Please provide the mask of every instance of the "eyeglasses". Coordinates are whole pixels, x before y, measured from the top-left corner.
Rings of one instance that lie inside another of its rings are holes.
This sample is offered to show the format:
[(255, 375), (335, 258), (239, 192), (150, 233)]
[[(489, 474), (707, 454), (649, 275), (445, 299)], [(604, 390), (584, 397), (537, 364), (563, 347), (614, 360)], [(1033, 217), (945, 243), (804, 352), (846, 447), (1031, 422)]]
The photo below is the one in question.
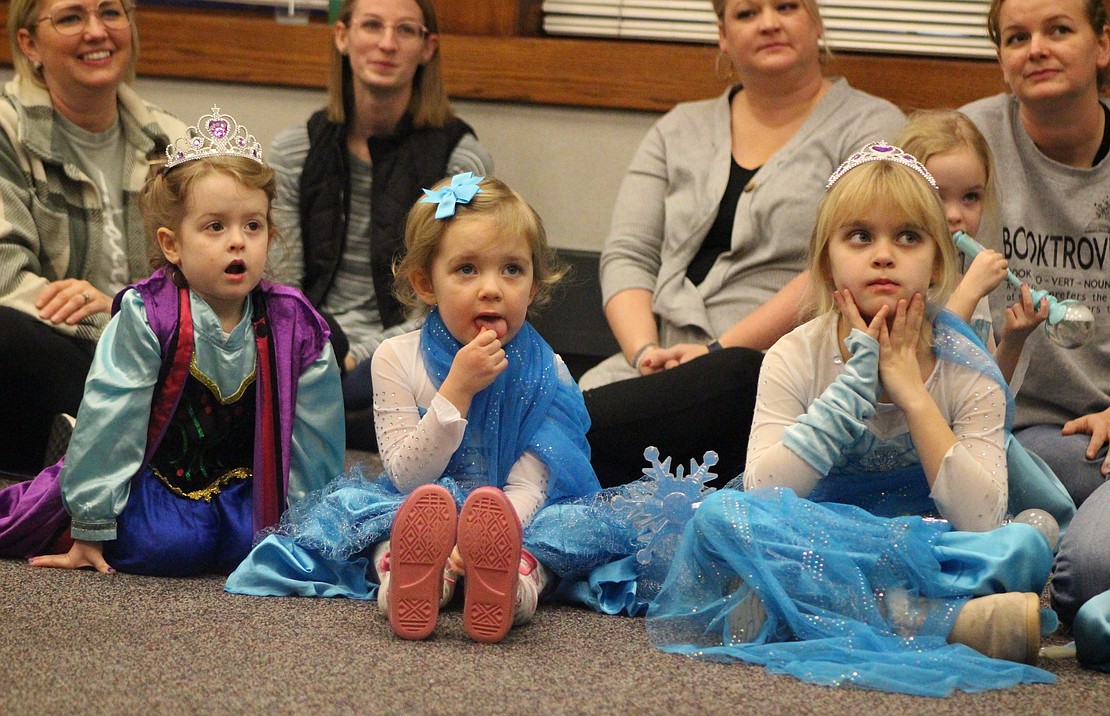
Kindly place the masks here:
[[(83, 6), (74, 4), (56, 8), (50, 14), (36, 19), (35, 24), (48, 20), (59, 34), (65, 36), (72, 36), (80, 34), (87, 28), (90, 18), (91, 12)], [(98, 19), (106, 28), (116, 30), (125, 29), (130, 26), (129, 10), (124, 4), (116, 0), (108, 0), (97, 5), (95, 12)]]
[(429, 30), (424, 26), (412, 21), (405, 21), (393, 24), (385, 22), (382, 18), (374, 16), (365, 16), (353, 24), (354, 28), (374, 41), (380, 41), (385, 37), (387, 30), (392, 29), (398, 43), (414, 44), (420, 42), (428, 36)]

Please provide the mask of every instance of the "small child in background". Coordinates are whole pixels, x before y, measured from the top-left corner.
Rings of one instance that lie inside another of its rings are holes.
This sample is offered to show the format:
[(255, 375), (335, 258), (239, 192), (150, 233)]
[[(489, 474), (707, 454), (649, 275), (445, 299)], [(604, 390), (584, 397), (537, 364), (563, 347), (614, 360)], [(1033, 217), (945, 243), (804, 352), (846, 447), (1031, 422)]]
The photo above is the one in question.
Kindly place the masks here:
[[(961, 231), (974, 238), (978, 236), (985, 212), (992, 216), (997, 212), (993, 157), (985, 138), (967, 117), (955, 110), (924, 110), (913, 113), (900, 132), (896, 144), (920, 160), (934, 177), (943, 203), (949, 232)], [(1001, 253), (987, 248), (974, 258), (945, 306), (968, 322), (993, 353), (1007, 382), (1012, 381), (1025, 341), (1033, 330), (1048, 317), (1048, 301), (1042, 301), (1039, 307), (1034, 307), (1029, 286), (1024, 284), (1021, 289), (1022, 300), (1007, 309), (999, 341), (995, 344), (987, 296), (1005, 280), (1008, 263)]]
[(377, 600), (398, 637), (422, 640), (434, 631), (440, 608), (450, 602), (458, 576), (465, 581), (464, 629), (478, 642), (503, 640), (512, 626), (530, 621), (551, 574), (522, 545), (522, 528), (549, 505), (598, 492), (600, 488), (590, 464), (585, 434), (589, 424), (581, 394), (564, 364), (526, 320), (529, 307), (543, 302), (562, 273), (555, 265), (540, 218), (521, 196), (496, 179), (475, 178), (466, 172), (441, 183), (411, 210), (406, 228), (406, 256), (396, 270), (395, 291), (404, 302), (428, 314), (421, 330), (386, 340), (373, 355), (375, 425), (385, 472), (375, 480), (344, 475), (287, 515), (277, 533), (266, 537), (227, 582), (227, 591), (255, 595), (344, 596)]
[(154, 275), (116, 295), (113, 317), (98, 344), (67, 455), (32, 480), (0, 491), (0, 555), (30, 558), (30, 565), (171, 576), (229, 572), (248, 554), (256, 531), (276, 523), (285, 507), (342, 469), (344, 445), (339, 376), (325, 324), (299, 292), (262, 279), (273, 231), (269, 210), (276, 183), (255, 138), (232, 118), (215, 108), (168, 148), (166, 166), (154, 169), (140, 197), (145, 223), (161, 254)]

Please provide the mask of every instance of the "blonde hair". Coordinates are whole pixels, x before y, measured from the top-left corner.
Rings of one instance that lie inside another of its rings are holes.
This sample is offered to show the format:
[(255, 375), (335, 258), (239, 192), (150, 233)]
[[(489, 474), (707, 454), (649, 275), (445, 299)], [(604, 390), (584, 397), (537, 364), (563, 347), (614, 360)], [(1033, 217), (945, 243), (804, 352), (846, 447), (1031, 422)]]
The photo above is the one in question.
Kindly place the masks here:
[(152, 251), (151, 265), (154, 269), (167, 265), (176, 286), (187, 287), (187, 279), (165, 257), (158, 248), (157, 233), (162, 226), (178, 232), (188, 208), (188, 200), (197, 181), (212, 174), (224, 174), (248, 189), (262, 190), (267, 196), (267, 222), (271, 241), (275, 238), (276, 229), (271, 216), (271, 207), (276, 188), (275, 173), (270, 167), (248, 158), (224, 155), (194, 160), (177, 165), (170, 169), (153, 168), (139, 196), (145, 231), (150, 240)]
[(836, 232), (878, 206), (893, 206), (934, 241), (937, 247), (934, 266), (935, 279), (926, 296), (927, 303), (942, 306), (958, 282), (958, 255), (949, 234), (943, 207), (938, 194), (917, 171), (894, 162), (877, 160), (863, 164), (844, 174), (828, 192), (819, 204), (816, 224), (810, 241), (810, 266), (809, 291), (812, 315), (821, 315), (835, 309), (831, 266), (829, 262), (829, 242)]
[(993, 154), (984, 136), (967, 116), (957, 110), (933, 109), (914, 112), (903, 126), (895, 143), (905, 151), (913, 155), (923, 164), (927, 164), (933, 156), (963, 149), (971, 151), (982, 165), (986, 179), (984, 187), (984, 213), (996, 219), (998, 210)]
[[(24, 54), (19, 43), (19, 31), (25, 28), (32, 36), (37, 38), (37, 32), (41, 23), (37, 23), (45, 0), (11, 0), (8, 10), (7, 21), (10, 47), (13, 65), (16, 74), (28, 79), (39, 87), (46, 88), (42, 68), (36, 69), (34, 65)], [(131, 85), (135, 78), (135, 68), (139, 51), (139, 42), (138, 29), (133, 16), (134, 5), (126, 0), (120, 0), (129, 17), (131, 40), (131, 55), (129, 64), (124, 76), (124, 82)]]
[[(416, 293), (413, 280), (418, 271), (430, 277), (433, 262), (438, 253), (444, 236), (454, 222), (459, 219), (477, 217), (492, 221), (501, 235), (526, 237), (531, 250), (533, 269), (533, 283), (537, 291), (528, 311), (546, 304), (550, 299), (553, 288), (567, 273), (568, 268), (558, 260), (553, 249), (548, 246), (546, 234), (541, 218), (524, 198), (498, 179), (485, 178), (478, 185), (481, 189), (468, 204), (456, 204), (454, 218), (435, 219), (437, 204), (418, 201), (409, 212), (405, 230), (405, 256), (395, 267), (394, 295), (416, 315), (428, 310)], [(450, 179), (444, 179), (433, 188), (438, 189), (450, 185)]]
[[(441, 57), (438, 46), (431, 58), (416, 70), (412, 83), (412, 91), (408, 108), (416, 128), (443, 128), (454, 116), (442, 80)], [(348, 122), (348, 115), (353, 109), (353, 75), (348, 56), (340, 53), (333, 40), (331, 44), (331, 59), (328, 72), (326, 112), (330, 121), (342, 124)], [(438, 22), (432, 0), (413, 0), (420, 7), (424, 25), (430, 34), (438, 34)], [(358, 0), (343, 0), (337, 15), (337, 22), (349, 26)]]
[[(1084, 9), (1088, 20), (1096, 36), (1102, 35), (1106, 27), (1110, 22), (1105, 0), (1085, 0)], [(988, 35), (998, 51), (1001, 52), (1001, 10), (1005, 0), (992, 0), (986, 19)], [(1100, 69), (1097, 75), (1097, 85), (1100, 92), (1110, 86), (1110, 66)]]

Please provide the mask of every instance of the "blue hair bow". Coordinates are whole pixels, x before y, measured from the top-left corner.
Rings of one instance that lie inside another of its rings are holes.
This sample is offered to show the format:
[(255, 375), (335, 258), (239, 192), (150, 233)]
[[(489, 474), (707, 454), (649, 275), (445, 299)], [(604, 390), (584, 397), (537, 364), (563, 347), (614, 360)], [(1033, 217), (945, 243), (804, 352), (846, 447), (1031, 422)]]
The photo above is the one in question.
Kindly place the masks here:
[(469, 204), (475, 195), (481, 191), (478, 184), (485, 177), (474, 177), (473, 172), (465, 172), (453, 176), (450, 185), (437, 190), (422, 189), (426, 196), (421, 199), (419, 203), (430, 203), (438, 205), (435, 215), (435, 219), (442, 219), (454, 216), (457, 204)]

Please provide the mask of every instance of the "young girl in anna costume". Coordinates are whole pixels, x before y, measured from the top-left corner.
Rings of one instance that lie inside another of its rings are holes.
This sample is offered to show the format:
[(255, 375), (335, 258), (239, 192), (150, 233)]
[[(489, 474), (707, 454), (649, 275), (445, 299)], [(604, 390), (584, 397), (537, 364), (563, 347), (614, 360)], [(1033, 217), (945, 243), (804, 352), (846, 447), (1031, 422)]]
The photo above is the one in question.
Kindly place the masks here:
[[(386, 472), (372, 481), (356, 475), (341, 477), (288, 513), (277, 533), (265, 538), (227, 581), (228, 591), (256, 595), (343, 596), (378, 600), (397, 636), (422, 639), (434, 630), (440, 606), (449, 602), (458, 576), (464, 578), (464, 629), (477, 642), (499, 642), (514, 625), (530, 621), (551, 574), (526, 548), (521, 529), (559, 503), (599, 491), (585, 436), (589, 420), (579, 391), (564, 364), (526, 320), (529, 307), (543, 300), (561, 273), (554, 265), (541, 221), (525, 200), (498, 180), (475, 178), (466, 172), (440, 184), (411, 210), (406, 228), (406, 256), (395, 273), (400, 298), (428, 313), (421, 330), (386, 340), (373, 354), (375, 426)], [(566, 527), (552, 522), (554, 532)]]
[(0, 554), (30, 559), (32, 565), (173, 576), (231, 571), (249, 552), (255, 532), (276, 522), (287, 506), (342, 469), (344, 442), (339, 376), (324, 323), (299, 292), (262, 279), (273, 231), (269, 216), (275, 181), (252, 134), (216, 108), (167, 149), (168, 161), (151, 175), (141, 196), (144, 220), (162, 255), (161, 267), (150, 277), (117, 295), (113, 317), (98, 345), (67, 455), (33, 479), (0, 492)]

